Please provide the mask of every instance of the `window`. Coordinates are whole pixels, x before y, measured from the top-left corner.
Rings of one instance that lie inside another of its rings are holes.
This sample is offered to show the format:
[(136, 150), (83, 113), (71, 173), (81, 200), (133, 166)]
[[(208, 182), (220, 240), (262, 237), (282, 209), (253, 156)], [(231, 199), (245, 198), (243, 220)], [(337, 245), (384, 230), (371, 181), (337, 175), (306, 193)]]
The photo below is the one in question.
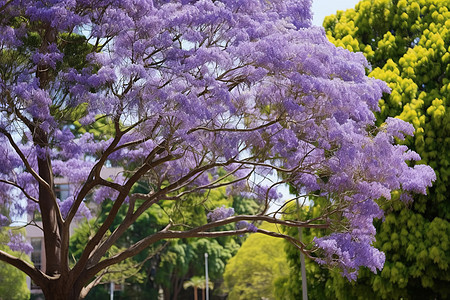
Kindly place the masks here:
[(60, 199), (62, 201), (66, 200), (69, 196), (70, 192), (69, 184), (57, 184), (59, 185), (55, 185), (55, 191), (56, 197)]

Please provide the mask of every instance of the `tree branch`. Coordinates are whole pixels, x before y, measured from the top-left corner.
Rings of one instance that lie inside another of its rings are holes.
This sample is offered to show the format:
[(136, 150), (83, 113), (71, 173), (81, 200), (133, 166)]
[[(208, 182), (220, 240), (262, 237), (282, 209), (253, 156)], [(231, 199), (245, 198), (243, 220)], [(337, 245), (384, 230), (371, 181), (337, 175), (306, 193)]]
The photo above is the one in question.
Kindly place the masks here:
[(1, 250), (0, 251), (0, 260), (5, 262), (15, 267), (29, 276), (34, 282), (40, 286), (45, 286), (45, 283), (50, 277), (46, 275), (39, 270), (37, 269), (31, 264)]
[(201, 127), (203, 126), (193, 128), (188, 131), (188, 134), (201, 130), (211, 132), (251, 132), (263, 129), (279, 122), (281, 118), (278, 118), (274, 120), (267, 123), (254, 128), (243, 129), (235, 128), (221, 128), (213, 129), (215, 128)]
[[(248, 229), (243, 229), (228, 231), (222, 231), (208, 232), (209, 229), (240, 221), (265, 221), (271, 223), (293, 227), (316, 228), (326, 229), (330, 226), (328, 223), (324, 224), (311, 224), (310, 220), (302, 222), (297, 221), (281, 220), (272, 217), (259, 215), (240, 215), (208, 223), (190, 230), (184, 231), (174, 231), (168, 230), (171, 226), (170, 224), (163, 230), (141, 240), (119, 254), (107, 259), (103, 260), (88, 268), (88, 273), (94, 275), (104, 268), (110, 265), (115, 264), (121, 261), (137, 254), (150, 245), (162, 239), (188, 238), (193, 237), (210, 237), (208, 238), (241, 234), (253, 232)], [(295, 244), (299, 249), (309, 256), (306, 252), (304, 244), (286, 235), (258, 229), (258, 232), (276, 237), (284, 238)]]
[[(74, 271), (84, 267), (88, 261), (96, 261), (100, 259), (106, 251), (114, 242), (126, 229), (129, 226), (124, 226), (125, 221), (118, 227), (108, 239), (99, 245), (102, 238), (113, 222), (120, 208), (134, 184), (150, 169), (158, 165), (173, 159), (173, 155), (168, 155), (155, 161), (150, 163), (149, 159), (155, 157), (160, 152), (164, 150), (162, 146), (157, 146), (149, 154), (143, 164), (130, 178), (122, 187), (121, 191), (103, 224), (102, 225), (94, 236), (88, 243), (80, 259), (74, 267)], [(91, 254), (94, 249), (96, 249), (95, 253)]]
[(11, 145), (19, 156), (24, 164), (26, 168), (38, 182), (40, 184), (45, 187), (45, 188), (48, 192), (52, 192), (52, 189), (48, 183), (33, 169), (24, 154), (15, 142), (10, 133), (5, 130), (5, 129), (0, 127), (0, 133), (4, 134), (8, 139)]
[(9, 185), (13, 186), (21, 190), (24, 195), (30, 200), (36, 203), (40, 202), (34, 197), (33, 197), (27, 193), (23, 187), (16, 183), (8, 180), (0, 179), (0, 182), (2, 182)]

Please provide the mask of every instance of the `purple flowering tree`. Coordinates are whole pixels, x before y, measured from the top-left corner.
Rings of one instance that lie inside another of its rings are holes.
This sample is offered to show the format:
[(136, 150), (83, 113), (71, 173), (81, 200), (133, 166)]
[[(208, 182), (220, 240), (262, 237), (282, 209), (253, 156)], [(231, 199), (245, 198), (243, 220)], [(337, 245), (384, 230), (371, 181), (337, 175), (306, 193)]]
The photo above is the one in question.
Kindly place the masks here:
[[(0, 203), (18, 214), (40, 212), (44, 234), (46, 263), (41, 271), (19, 258), (0, 251), (0, 259), (20, 269), (41, 287), (47, 299), (77, 299), (85, 295), (105, 269), (137, 254), (160, 240), (193, 237), (217, 237), (255, 232), (288, 239), (308, 256), (320, 262), (339, 266), (350, 279), (361, 265), (375, 270), (383, 267), (384, 255), (371, 246), (375, 233), (371, 220), (384, 217), (376, 201), (389, 200), (393, 191), (404, 190), (403, 199), (408, 202), (409, 193), (424, 193), (436, 176), (429, 166), (413, 164), (419, 155), (394, 142), (413, 133), (413, 126), (398, 119), (389, 119), (379, 128), (375, 127), (373, 111), (378, 110), (378, 100), (389, 88), (382, 82), (365, 76), (365, 68), (369, 67), (363, 55), (351, 53), (328, 42), (322, 29), (310, 26), (310, 0), (219, 0), (181, 1), (147, 0), (0, 0)], [(210, 209), (208, 222), (194, 227), (168, 221), (164, 228), (111, 256), (108, 251), (142, 213), (162, 201), (183, 202), (187, 194), (201, 194), (226, 185), (228, 192), (258, 199), (262, 208), (256, 215), (236, 215), (225, 207)], [(267, 210), (280, 197), (277, 188), (286, 183), (293, 185), (302, 197), (314, 192), (328, 199), (329, 204), (318, 218), (299, 221), (282, 220)], [(70, 226), (77, 218), (90, 217), (86, 198), (99, 204), (106, 198), (114, 201), (106, 219), (89, 241), (78, 261), (69, 265)], [(313, 248), (280, 233), (257, 229), (253, 222), (264, 221), (288, 226), (326, 228), (335, 233), (316, 240)], [(54, 185), (54, 177), (66, 177), (72, 187), (70, 198), (58, 200)], [(101, 139), (88, 131), (101, 121), (111, 126), (111, 136)], [(102, 176), (102, 168), (121, 164), (125, 171), (110, 178)], [(108, 230), (122, 207), (127, 207), (126, 217), (112, 233)], [(134, 187), (145, 181), (151, 189), (139, 194)], [(17, 237), (11, 241), (11, 248), (27, 245)], [(221, 225), (238, 223), (234, 230), (221, 230)], [(74, 123), (86, 129), (84, 134), (74, 130)]]

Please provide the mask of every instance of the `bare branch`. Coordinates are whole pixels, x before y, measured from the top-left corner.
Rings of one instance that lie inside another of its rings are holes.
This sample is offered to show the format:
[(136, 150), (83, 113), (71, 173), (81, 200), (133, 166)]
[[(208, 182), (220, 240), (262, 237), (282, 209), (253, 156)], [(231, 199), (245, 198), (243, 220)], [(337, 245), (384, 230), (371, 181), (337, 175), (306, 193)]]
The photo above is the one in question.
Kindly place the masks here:
[(12, 2), (14, 1), (12, 0), (8, 0), (8, 1), (4, 3), (5, 4), (0, 7), (0, 12), (1, 12), (6, 9), (7, 6)]
[(213, 129), (215, 128), (201, 127), (196, 127), (188, 131), (188, 134), (201, 130), (211, 132), (251, 132), (260, 130), (270, 126), (279, 122), (281, 118), (279, 118), (254, 128), (243, 129), (235, 128), (219, 128)]
[(306, 250), (306, 245), (300, 241), (288, 235), (283, 234), (262, 229), (257, 228), (257, 232), (259, 233), (278, 238), (282, 238), (290, 242), (291, 243), (295, 246), (308, 257), (313, 260), (315, 258), (310, 255), (311, 251), (310, 250)]
[(263, 221), (271, 223), (293, 227), (316, 228), (320, 228), (324, 229), (329, 228), (330, 225), (328, 223), (324, 224), (315, 224), (311, 222), (314, 222), (310, 220), (304, 221), (300, 221), (282, 220), (272, 217), (264, 215), (241, 215), (237, 216), (234, 216), (216, 221), (205, 224), (185, 232), (190, 233), (204, 231), (231, 223), (242, 221)]
[(22, 193), (30, 200), (36, 203), (40, 202), (35, 198), (28, 194), (24, 188), (25, 187), (23, 187), (16, 183), (8, 180), (0, 179), (0, 182), (2, 182), (9, 185), (13, 186), (21, 190)]
[(82, 288), (82, 290), (80, 294), (80, 298), (83, 299), (85, 298), (91, 289), (100, 283), (102, 278), (108, 273), (108, 268), (105, 268), (101, 274), (97, 276), (94, 280), (89, 283), (89, 284)]
[(215, 180), (208, 184), (191, 189), (192, 190), (185, 191), (181, 193), (176, 196), (177, 198), (181, 198), (183, 196), (200, 190), (213, 189), (220, 188), (220, 187), (232, 185), (241, 181), (249, 178), (253, 172), (253, 171), (249, 172), (246, 176), (238, 178), (234, 180), (226, 182), (220, 183), (221, 182), (235, 173), (240, 169), (242, 168), (242, 165), (240, 166), (234, 170)]
[[(301, 221), (280, 220), (272, 217), (261, 215), (240, 215), (208, 223), (190, 230), (184, 231), (175, 231), (169, 230), (170, 225), (163, 230), (141, 240), (119, 254), (108, 259), (97, 262), (88, 269), (88, 273), (93, 272), (92, 276), (96, 274), (100, 270), (108, 266), (119, 262), (137, 254), (150, 245), (162, 239), (186, 238), (195, 237), (216, 237), (234, 235), (252, 232), (248, 229), (242, 229), (230, 231), (218, 231), (212, 232), (206, 231), (213, 228), (240, 221), (265, 221), (271, 223), (293, 227), (316, 228), (324, 229), (329, 228), (330, 224), (312, 224), (311, 220), (300, 222)], [(273, 233), (269, 231), (260, 231), (264, 234), (295, 240), (297, 247), (304, 251), (305, 247), (303, 244), (288, 236), (278, 233)]]
[[(88, 260), (93, 261), (99, 260), (110, 246), (117, 240), (129, 226), (128, 222), (124, 221), (113, 233), (108, 239), (99, 245), (102, 238), (113, 222), (119, 210), (134, 184), (150, 169), (158, 165), (173, 159), (173, 155), (168, 155), (153, 162), (148, 161), (149, 158), (156, 156), (161, 148), (155, 147), (148, 156), (144, 163), (128, 180), (122, 187), (119, 195), (115, 201), (113, 206), (109, 212), (107, 217), (102, 225), (94, 236), (88, 243), (80, 259), (74, 268), (74, 270), (78, 270), (84, 267)], [(95, 253), (91, 253), (94, 251), (95, 249)]]

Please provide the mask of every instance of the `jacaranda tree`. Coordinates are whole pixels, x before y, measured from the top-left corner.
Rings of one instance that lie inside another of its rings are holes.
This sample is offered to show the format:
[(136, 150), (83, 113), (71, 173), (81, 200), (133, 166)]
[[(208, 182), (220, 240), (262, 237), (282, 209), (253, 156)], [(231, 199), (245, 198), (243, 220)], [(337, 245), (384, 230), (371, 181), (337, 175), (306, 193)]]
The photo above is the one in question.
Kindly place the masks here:
[[(68, 1), (1, 0), (0, 5), (0, 73), (1, 203), (19, 214), (26, 212), (41, 217), (44, 236), (46, 263), (41, 270), (15, 256), (0, 251), (0, 259), (22, 270), (42, 289), (46, 299), (77, 299), (84, 296), (109, 267), (136, 255), (160, 240), (194, 237), (215, 237), (256, 232), (288, 239), (307, 255), (322, 263), (340, 267), (348, 278), (353, 279), (361, 265), (375, 271), (383, 266), (384, 254), (371, 246), (376, 232), (371, 221), (384, 216), (376, 200), (390, 199), (392, 191), (402, 189), (405, 202), (411, 193), (424, 193), (436, 176), (430, 167), (408, 162), (421, 159), (416, 153), (393, 142), (413, 133), (413, 125), (392, 117), (376, 128), (373, 111), (378, 110), (378, 101), (388, 86), (382, 82), (365, 76), (366, 60), (362, 54), (355, 54), (329, 44), (323, 30), (310, 25), (310, 1), (206, 0), (196, 1), (106, 0), (90, 1), (78, 0)], [(187, 217), (182, 223), (172, 221), (169, 210), (166, 227), (153, 234), (143, 237), (117, 253), (109, 251), (145, 211), (163, 201), (173, 201), (175, 210), (182, 210), (185, 196), (194, 193), (206, 195), (198, 204), (208, 211), (208, 222), (201, 224)], [(276, 188), (286, 182), (292, 184), (303, 196), (313, 192), (328, 200), (328, 204), (317, 218), (299, 221), (282, 220), (266, 211), (280, 196)], [(88, 201), (100, 203), (109, 197), (114, 203), (103, 222), (90, 237), (77, 261), (69, 264), (70, 225), (78, 218), (89, 217)], [(207, 191), (226, 185), (228, 192), (259, 200), (263, 208), (255, 215), (237, 215), (225, 206), (215, 208), (208, 205)], [(315, 240), (312, 248), (288, 236), (254, 227), (255, 220), (297, 227), (328, 228), (333, 234)], [(99, 120), (114, 127), (111, 139), (102, 140), (89, 133), (73, 134), (74, 124), (93, 127)], [(55, 196), (54, 177), (66, 177), (72, 185), (71, 196), (61, 200)], [(102, 175), (102, 168), (119, 164), (127, 171), (108, 178)], [(125, 218), (114, 230), (110, 230), (121, 207), (128, 209)], [(16, 237), (9, 245), (13, 250), (30, 248)], [(132, 192), (136, 184), (146, 184), (152, 189), (147, 193)], [(216, 229), (229, 223), (237, 223), (231, 231)], [(4, 216), (0, 223), (9, 223)]]

